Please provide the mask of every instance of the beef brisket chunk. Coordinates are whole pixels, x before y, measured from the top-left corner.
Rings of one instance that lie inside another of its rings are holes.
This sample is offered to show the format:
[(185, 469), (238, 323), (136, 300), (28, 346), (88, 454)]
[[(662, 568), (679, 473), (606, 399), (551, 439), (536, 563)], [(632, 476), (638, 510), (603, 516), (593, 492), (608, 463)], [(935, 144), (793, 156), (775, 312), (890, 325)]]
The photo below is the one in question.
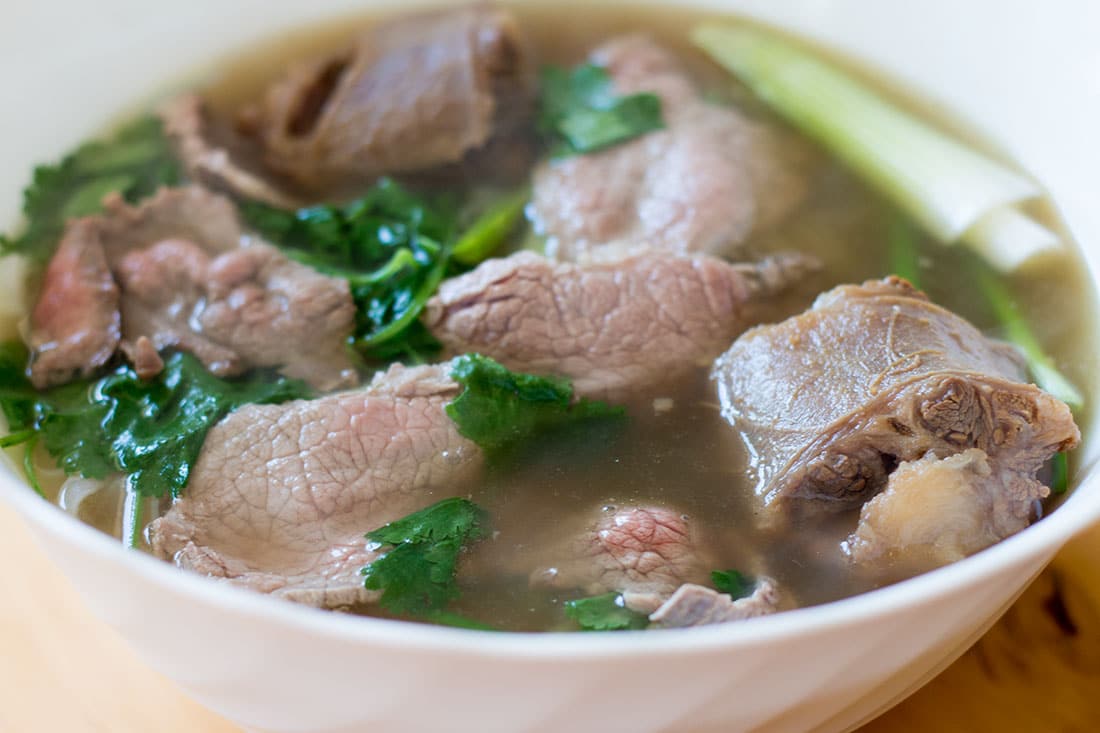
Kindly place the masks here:
[(294, 66), (269, 89), (261, 108), (254, 116), (267, 164), (304, 188), (314, 190), (342, 183), (364, 182), (381, 175), (411, 174), (475, 163), (483, 153), (491, 171), (500, 168), (500, 158), (514, 159), (514, 171), (525, 171), (531, 150), (526, 132), (533, 110), (533, 83), (527, 50), (512, 14), (483, 4), (402, 16), (376, 24), (345, 50)]
[[(716, 363), (713, 372), (725, 417), (748, 444), (764, 522), (777, 522), (782, 517), (856, 508), (886, 487), (898, 463), (928, 461), (900, 468), (895, 492), (867, 510), (866, 527), (887, 526), (889, 514), (912, 510), (912, 472), (941, 473), (951, 467), (934, 461), (977, 448), (986, 458), (971, 457), (969, 466), (987, 465), (998, 481), (981, 488), (970, 484), (977, 502), (995, 485), (1002, 498), (984, 503), (992, 535), (1002, 536), (1026, 525), (1025, 509), (1042, 491), (1034, 485), (1036, 473), (1055, 452), (1075, 447), (1080, 436), (1068, 406), (1026, 381), (1023, 361), (1011, 347), (985, 337), (964, 319), (932, 303), (902, 279), (890, 278), (857, 286), (842, 286), (820, 296), (811, 310), (779, 324), (759, 327), (742, 335)], [(960, 508), (962, 504), (919, 502), (928, 522), (951, 523), (957, 519), (936, 513), (938, 508)], [(929, 483), (930, 496), (941, 491)], [(973, 500), (958, 500), (973, 508)]]
[(640, 247), (656, 247), (670, 252), (732, 254), (755, 232), (778, 222), (804, 198), (809, 186), (808, 170), (817, 156), (797, 137), (774, 125), (751, 119), (737, 110), (705, 101), (677, 56), (642, 36), (625, 36), (608, 42), (594, 51), (591, 61), (606, 68), (618, 94), (653, 92), (660, 98), (665, 127), (601, 152), (545, 161), (535, 172), (532, 209), (537, 227), (549, 237), (551, 253), (564, 260), (616, 257)]

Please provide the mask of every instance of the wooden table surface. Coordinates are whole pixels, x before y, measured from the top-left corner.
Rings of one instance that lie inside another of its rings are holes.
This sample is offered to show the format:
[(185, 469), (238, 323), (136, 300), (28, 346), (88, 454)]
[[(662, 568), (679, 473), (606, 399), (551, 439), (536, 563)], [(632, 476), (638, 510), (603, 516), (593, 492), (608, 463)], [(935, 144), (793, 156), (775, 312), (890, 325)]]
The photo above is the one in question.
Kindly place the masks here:
[[(0, 730), (4, 733), (239, 733), (239, 729), (190, 701), (171, 683), (145, 669), (113, 631), (91, 616), (67, 581), (45, 557), (19, 519), (6, 508), (0, 506), (0, 574), (4, 587), (0, 601)], [(973, 649), (916, 695), (863, 729), (862, 733), (895, 733), (899, 731), (1059, 731), (1100, 731), (1100, 531), (1099, 527), (1073, 542), (1008, 613)]]

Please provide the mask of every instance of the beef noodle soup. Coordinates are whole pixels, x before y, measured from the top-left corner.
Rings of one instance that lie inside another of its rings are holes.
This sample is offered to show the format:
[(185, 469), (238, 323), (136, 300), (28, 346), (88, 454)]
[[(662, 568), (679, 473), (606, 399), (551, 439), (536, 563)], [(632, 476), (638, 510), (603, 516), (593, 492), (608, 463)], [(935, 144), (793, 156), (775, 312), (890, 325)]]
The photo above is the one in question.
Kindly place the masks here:
[[(209, 81), (36, 172), (26, 194), (26, 224), (2, 244), (30, 264), (31, 296), (22, 340), (3, 346), (0, 403), (11, 429), (3, 445), (44, 498), (134, 548), (221, 583), (338, 611), (497, 630), (617, 630), (732, 622), (861, 593), (972, 555), (1042, 519), (1065, 493), (1090, 396), (1079, 392), (1094, 361), (1092, 294), (1078, 256), (1066, 245), (1008, 265), (992, 250), (944, 240), (884, 187), (783, 121), (790, 111), (756, 97), (754, 79), (733, 76), (690, 41), (700, 22), (734, 23), (678, 11), (593, 9), (583, 28), (566, 27), (548, 4), (509, 9), (480, 5), (308, 29), (223, 63)], [(1052, 212), (1035, 196), (1014, 213), (1064, 241)], [(870, 85), (899, 114), (916, 114), (903, 99)]]

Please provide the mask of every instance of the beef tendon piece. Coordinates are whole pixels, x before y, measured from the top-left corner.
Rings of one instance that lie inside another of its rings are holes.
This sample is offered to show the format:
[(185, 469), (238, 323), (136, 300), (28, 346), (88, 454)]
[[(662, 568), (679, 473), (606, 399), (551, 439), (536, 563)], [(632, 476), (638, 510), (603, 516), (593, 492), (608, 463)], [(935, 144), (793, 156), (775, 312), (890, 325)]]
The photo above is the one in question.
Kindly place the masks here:
[(649, 250), (613, 263), (561, 264), (530, 253), (519, 253), (508, 258), (486, 262), (472, 272), (445, 282), (428, 304), (422, 321), (451, 353), (480, 352), (517, 371), (554, 374), (571, 378), (578, 394), (614, 399), (663, 383), (711, 362), (738, 334), (774, 307), (775, 296), (818, 266), (816, 260), (799, 254), (778, 255), (757, 263), (733, 264), (708, 256), (680, 256)]
[(365, 533), (447, 497), (463, 494), (479, 474), (483, 458), (480, 448), (460, 435), (443, 408), (461, 389), (448, 377), (448, 364), (408, 368), (397, 365), (378, 375), (367, 389), (277, 405), (248, 405), (230, 414), (209, 432), (184, 496), (149, 527), (154, 552), (180, 566), (231, 583), (313, 606), (338, 607), (371, 601), (378, 593), (365, 590), (359, 570), (377, 556), (364, 537)]
[(844, 545), (853, 560), (862, 563), (889, 561), (917, 570), (948, 564), (994, 544), (1028, 526), (1032, 518), (1039, 516), (1037, 502), (1049, 495), (1049, 489), (1031, 476), (991, 462), (983, 450), (972, 448), (942, 459), (930, 454), (916, 461), (901, 463), (889, 478), (886, 489), (862, 506), (858, 527)]
[(269, 89), (254, 119), (267, 165), (307, 190), (360, 182), (382, 175), (412, 174), (441, 168), (475, 164), (483, 156), (494, 171), (504, 167), (517, 172), (525, 170), (532, 149), (526, 133), (533, 111), (533, 78), (526, 47), (512, 14), (488, 5), (479, 5), (408, 15), (379, 23), (339, 52), (294, 66)]
[(1025, 483), (1033, 481), (1037, 472), (1055, 452), (1077, 446), (1080, 434), (1067, 405), (1027, 382), (1024, 362), (1013, 348), (985, 337), (962, 318), (936, 305), (903, 280), (893, 277), (856, 286), (841, 286), (820, 296), (809, 311), (775, 325), (761, 326), (742, 335), (716, 363), (712, 375), (717, 384), (723, 415), (747, 444), (763, 524), (775, 524), (786, 518), (857, 508), (884, 488), (898, 463), (917, 461), (930, 454), (944, 458), (975, 448), (984, 453), (994, 474), (1009, 472)]
[(673, 252), (735, 254), (750, 236), (779, 222), (797, 206), (807, 194), (818, 156), (803, 140), (777, 125), (752, 119), (736, 109), (706, 102), (677, 56), (643, 36), (631, 35), (611, 40), (594, 51), (591, 61), (606, 68), (618, 94), (653, 93), (659, 97), (665, 128), (596, 153), (549, 160), (538, 167), (534, 179), (532, 210), (537, 228), (548, 236), (551, 252), (561, 260), (610, 259), (645, 246)]

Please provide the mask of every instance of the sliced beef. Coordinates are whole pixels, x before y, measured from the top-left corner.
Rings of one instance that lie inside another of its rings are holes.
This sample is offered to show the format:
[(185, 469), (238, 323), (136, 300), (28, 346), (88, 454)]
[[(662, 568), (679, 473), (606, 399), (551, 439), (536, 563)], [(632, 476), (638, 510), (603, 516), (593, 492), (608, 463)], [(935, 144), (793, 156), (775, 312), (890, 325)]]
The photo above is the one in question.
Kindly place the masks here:
[(972, 448), (942, 459), (930, 454), (916, 461), (903, 463), (890, 475), (886, 489), (863, 506), (857, 528), (846, 543), (845, 549), (856, 562), (869, 563), (887, 560), (922, 569), (948, 564), (985, 548), (1027, 527), (1032, 518), (1039, 516), (1037, 502), (1049, 495), (1049, 489), (1031, 476), (991, 462), (983, 450)]
[(32, 377), (39, 386), (62, 383), (77, 374), (89, 374), (108, 360), (118, 345), (146, 377), (158, 372), (154, 351), (172, 346), (193, 353), (216, 374), (229, 377), (255, 367), (275, 367), (325, 390), (355, 384), (355, 372), (343, 345), (354, 328), (355, 309), (346, 280), (328, 277), (288, 259), (272, 246), (244, 238), (234, 207), (228, 200), (196, 187), (163, 190), (140, 206), (131, 206), (115, 195), (107, 199), (105, 213), (73, 222), (48, 268), (45, 286), (32, 316)]
[(211, 258), (203, 250), (187, 240), (172, 239), (126, 254), (116, 271), (122, 291), (122, 317), (125, 334), (148, 338), (157, 349), (176, 347), (197, 355), (213, 373), (223, 376), (239, 374), (253, 367), (277, 367), (287, 376), (304, 379), (322, 390), (353, 385), (357, 379), (344, 345), (354, 325), (355, 310), (346, 283), (289, 260), (273, 246), (258, 243)]
[(483, 455), (476, 445), (459, 435), (443, 408), (460, 390), (448, 376), (449, 365), (408, 368), (397, 365), (378, 375), (366, 390), (340, 393), (313, 400), (269, 406), (248, 405), (226, 417), (208, 435), (185, 495), (149, 529), (155, 553), (187, 568), (246, 587), (315, 606), (338, 607), (371, 600), (373, 595), (364, 589), (359, 570), (374, 557), (363, 534), (446, 497), (462, 494), (478, 474)]
[(767, 615), (780, 610), (780, 592), (774, 580), (762, 576), (757, 581), (753, 593), (745, 598), (734, 599), (729, 595), (694, 583), (685, 583), (649, 617), (652, 624), (664, 628), (682, 628), (741, 620)]
[(357, 39), (350, 48), (292, 67), (282, 79), (271, 86), (259, 111), (253, 115), (268, 165), (309, 190), (341, 183), (360, 182), (382, 175), (407, 174), (466, 164), (488, 152), (497, 158), (528, 160), (531, 145), (519, 131), (528, 126), (532, 112), (533, 90), (528, 53), (512, 14), (486, 5), (471, 6), (402, 16), (379, 23)]
[(94, 234), (95, 222), (85, 219), (71, 224), (46, 270), (40, 295), (31, 315), (30, 349), (32, 356), (30, 378), (36, 387), (43, 388), (67, 382), (76, 377), (89, 375), (108, 361), (115, 352), (120, 341), (119, 291), (112, 277), (102, 245)]
[(930, 453), (943, 458), (976, 447), (985, 453), (994, 472), (1010, 471), (1029, 482), (1054, 452), (1076, 446), (1080, 434), (1066, 405), (1026, 381), (1023, 361), (1011, 347), (986, 338), (964, 319), (932, 303), (902, 279), (890, 278), (857, 286), (843, 286), (821, 295), (811, 310), (779, 324), (759, 327), (742, 335), (716, 363), (713, 371), (724, 415), (748, 445), (764, 522), (775, 522), (781, 517), (857, 507), (886, 486), (888, 477), (899, 462), (916, 461)]
[(294, 190), (289, 183), (263, 165), (260, 151), (254, 141), (239, 135), (225, 123), (220, 124), (207, 110), (201, 97), (193, 93), (186, 93), (162, 105), (158, 111), (166, 132), (173, 142), (176, 151), (190, 178), (214, 189), (241, 197), (285, 208), (297, 208), (310, 202), (304, 195)]
[(684, 582), (705, 581), (710, 569), (687, 517), (670, 508), (658, 506), (625, 507), (607, 506), (579, 533), (567, 536), (564, 542), (545, 554), (551, 561), (531, 574), (531, 585), (579, 591), (587, 595), (596, 595), (613, 591), (621, 593), (627, 608), (643, 613), (653, 612)]
[(672, 251), (733, 254), (750, 235), (779, 221), (805, 197), (815, 155), (800, 138), (771, 124), (751, 119), (739, 111), (705, 101), (677, 56), (642, 36), (628, 36), (610, 41), (593, 52), (592, 61), (607, 68), (618, 94), (653, 92), (660, 98), (665, 128), (597, 153), (550, 160), (536, 169), (532, 203), (536, 226), (547, 235), (556, 257), (566, 260), (614, 257), (643, 245)]
[(94, 223), (95, 235), (99, 238), (107, 253), (108, 260), (112, 267), (127, 253), (166, 239), (183, 239), (191, 242), (210, 254), (218, 254), (239, 248), (243, 234), (236, 208), (230, 200), (198, 186), (184, 186), (173, 188), (162, 188), (153, 196), (138, 205), (129, 205), (118, 194), (110, 194), (104, 200), (104, 214), (88, 218)]
[(491, 260), (466, 275), (446, 281), (425, 308), (424, 323), (452, 354), (474, 351), (488, 355), (515, 370), (568, 376), (580, 394), (615, 398), (663, 382), (710, 362), (747, 326), (757, 322), (777, 293), (817, 265), (812, 259), (799, 255), (782, 255), (754, 264), (733, 265), (709, 256), (678, 256), (650, 250), (613, 263), (559, 264), (528, 252)]

